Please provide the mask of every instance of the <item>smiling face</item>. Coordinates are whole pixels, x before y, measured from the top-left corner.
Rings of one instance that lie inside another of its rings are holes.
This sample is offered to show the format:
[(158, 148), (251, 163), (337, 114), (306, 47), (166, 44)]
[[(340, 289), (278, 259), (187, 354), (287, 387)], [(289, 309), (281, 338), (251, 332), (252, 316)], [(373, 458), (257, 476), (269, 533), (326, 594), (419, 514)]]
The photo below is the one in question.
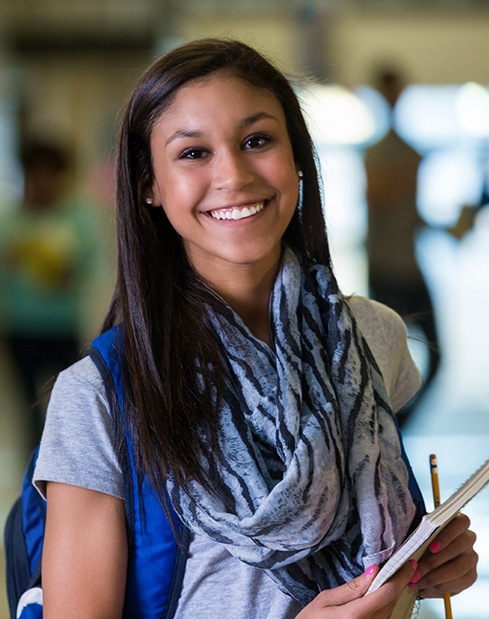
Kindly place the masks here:
[(222, 270), (246, 265), (269, 270), (279, 262), (282, 237), (292, 217), (298, 201), (299, 182), (283, 110), (279, 102), (272, 94), (254, 87), (244, 80), (225, 73), (216, 73), (205, 79), (188, 83), (180, 89), (171, 105), (155, 124), (151, 139), (154, 180), (152, 191), (155, 206), (162, 206), (171, 224), (183, 240), (188, 257), (196, 270), (211, 284), (218, 279)]

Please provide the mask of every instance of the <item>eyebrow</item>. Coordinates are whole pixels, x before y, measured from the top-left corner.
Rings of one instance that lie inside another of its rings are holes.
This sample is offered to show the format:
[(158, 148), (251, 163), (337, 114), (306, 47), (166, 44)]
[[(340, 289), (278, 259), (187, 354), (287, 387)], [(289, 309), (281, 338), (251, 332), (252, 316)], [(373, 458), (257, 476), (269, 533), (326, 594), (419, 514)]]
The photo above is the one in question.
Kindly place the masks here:
[[(278, 123), (278, 119), (273, 115), (266, 112), (258, 112), (242, 119), (239, 123), (239, 128), (245, 128), (263, 119), (271, 119)], [(192, 130), (179, 130), (174, 133), (169, 137), (165, 143), (165, 146), (177, 139), (184, 138), (199, 138), (205, 135), (203, 132), (196, 130)]]

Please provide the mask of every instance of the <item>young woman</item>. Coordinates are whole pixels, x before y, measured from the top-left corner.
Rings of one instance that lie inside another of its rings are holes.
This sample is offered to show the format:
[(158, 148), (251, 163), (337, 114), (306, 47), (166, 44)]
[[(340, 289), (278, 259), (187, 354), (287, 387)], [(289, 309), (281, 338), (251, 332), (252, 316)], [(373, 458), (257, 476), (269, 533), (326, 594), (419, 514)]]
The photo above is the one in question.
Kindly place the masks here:
[[(403, 323), (391, 310), (362, 298), (344, 299), (331, 271), (314, 150), (296, 97), (286, 78), (255, 50), (237, 41), (201, 40), (173, 50), (154, 63), (142, 77), (128, 104), (121, 132), (118, 172), (119, 271), (117, 287), (104, 329), (117, 334), (108, 351), (116, 351), (112, 379), (123, 386), (118, 415), (113, 414), (114, 394), (91, 356), (61, 373), (53, 392), (34, 481), (47, 495), (47, 525), (43, 558), (44, 609), (46, 618), (72, 617), (170, 616), (144, 609), (129, 611), (134, 566), (145, 543), (137, 544), (140, 529), (156, 527), (154, 518), (127, 519), (127, 461), (122, 455), (127, 444), (137, 487), (133, 509), (139, 514), (138, 494), (149, 486), (172, 522), (184, 568), (172, 613), (178, 618), (202, 617), (330, 619), (336, 617), (388, 617), (400, 593), (408, 584), (426, 598), (461, 591), (475, 580), (477, 559), (467, 517), (457, 518), (439, 537), (431, 555), (417, 566), (409, 564), (389, 583), (371, 595), (363, 596), (378, 568), (415, 525), (420, 515), (393, 415), (417, 390), (420, 381), (408, 352)], [(150, 566), (171, 560), (159, 551)]]

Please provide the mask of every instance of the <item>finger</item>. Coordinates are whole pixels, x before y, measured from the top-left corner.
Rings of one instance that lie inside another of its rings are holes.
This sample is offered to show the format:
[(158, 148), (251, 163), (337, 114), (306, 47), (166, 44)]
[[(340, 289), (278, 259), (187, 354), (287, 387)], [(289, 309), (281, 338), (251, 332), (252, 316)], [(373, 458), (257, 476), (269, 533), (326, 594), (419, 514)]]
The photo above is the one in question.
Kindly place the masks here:
[(364, 573), (343, 585), (330, 590), (326, 590), (320, 593), (316, 598), (317, 602), (321, 607), (340, 606), (359, 598), (363, 597), (380, 569), (377, 565), (371, 565)]
[(477, 579), (477, 569), (478, 555), (472, 548), (471, 550), (458, 556), (452, 560), (431, 571), (422, 578), (415, 579), (410, 583), (410, 587), (422, 590), (427, 589), (433, 590), (439, 594), (447, 592), (453, 594), (458, 593), (470, 586)]
[(459, 514), (449, 522), (447, 526), (442, 529), (435, 539), (429, 546), (429, 551), (436, 554), (441, 550), (447, 547), (456, 539), (468, 531), (470, 526), (470, 519), (464, 514)]
[(453, 596), (463, 591), (471, 586), (477, 580), (477, 572), (474, 570), (469, 572), (455, 581), (444, 583), (436, 587), (418, 589), (418, 596), (425, 598), (439, 598), (446, 593), (448, 593)]
[(476, 538), (475, 533), (469, 531), (470, 519), (463, 514), (459, 514), (436, 536), (435, 540), (431, 542), (427, 551), (420, 561), (419, 568), (419, 574), (421, 578), (439, 566), (451, 560), (460, 554), (469, 551), (474, 545)]
[(432, 546), (430, 551), (426, 554), (420, 562), (419, 574), (421, 578), (436, 571), (439, 567), (456, 560), (460, 557), (470, 558), (475, 556), (474, 546), (476, 539), (475, 533), (471, 531), (466, 531), (453, 540), (444, 548), (439, 545)]
[[(367, 595), (363, 598), (352, 603), (351, 608), (365, 613), (365, 616), (370, 616), (383, 609), (393, 607), (401, 594), (405, 589), (410, 581), (417, 567), (417, 563), (414, 559), (406, 563), (393, 577), (376, 591)], [(360, 614), (357, 616), (364, 616)]]

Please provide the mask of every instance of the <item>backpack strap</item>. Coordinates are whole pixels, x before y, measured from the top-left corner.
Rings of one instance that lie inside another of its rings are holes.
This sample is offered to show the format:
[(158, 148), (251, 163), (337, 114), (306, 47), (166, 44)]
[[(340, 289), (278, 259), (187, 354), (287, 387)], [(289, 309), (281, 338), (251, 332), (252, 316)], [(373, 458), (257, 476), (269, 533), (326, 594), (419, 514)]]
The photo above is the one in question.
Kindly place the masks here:
[[(132, 440), (129, 432), (125, 432), (125, 439), (121, 454), (129, 551), (124, 616), (136, 616), (142, 619), (172, 619), (176, 611), (184, 577), (190, 535), (188, 530), (180, 521), (169, 503), (171, 523), (166, 515), (159, 499), (148, 479), (138, 480), (134, 459)], [(124, 397), (123, 380), (120, 362), (120, 353), (123, 335), (121, 327), (114, 327), (94, 340), (88, 353), (98, 368), (103, 379), (114, 420), (124, 422)]]
[(10, 617), (16, 617), (17, 602), (26, 588), (25, 583), (29, 582), (31, 575), (29, 567), (29, 560), (25, 546), (25, 541), (22, 529), (22, 498), (19, 496), (12, 507), (10, 511), (6, 522), (4, 534), (4, 544), (6, 559), (6, 570), (7, 592), (10, 613)]
[(39, 587), (41, 582), (41, 558), (45, 526), (46, 508), (43, 500), (31, 482), (38, 453), (38, 447), (31, 456), (24, 475), (21, 494), (15, 502), (10, 511), (7, 518), (4, 531), (4, 545), (6, 557), (6, 570), (7, 592), (10, 616), (16, 618), (18, 602), (25, 591), (34, 587)]

